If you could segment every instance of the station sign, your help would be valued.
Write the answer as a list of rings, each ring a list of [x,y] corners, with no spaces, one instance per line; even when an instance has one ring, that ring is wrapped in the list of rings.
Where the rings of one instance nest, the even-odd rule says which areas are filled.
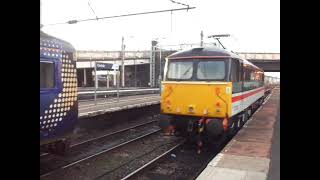
[[[119,69],[119,65],[118,64],[104,63],[96,63],[96,65],[97,71],[110,70],[117,70]]]

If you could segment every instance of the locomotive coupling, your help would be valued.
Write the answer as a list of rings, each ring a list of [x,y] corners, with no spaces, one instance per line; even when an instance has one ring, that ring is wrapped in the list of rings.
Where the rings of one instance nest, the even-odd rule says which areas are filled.
[[[198,133],[202,133],[204,130],[204,125],[205,119],[200,119],[198,122]]]
[[[203,119],[198,120],[197,133],[197,153],[200,154],[203,146],[202,137],[202,133],[204,132],[204,128],[206,119],[202,118]]]
[[[163,114],[160,114],[159,125],[160,128],[164,131],[166,135],[173,135],[175,132],[175,128],[173,124],[172,123],[172,119],[170,118],[171,117]]]

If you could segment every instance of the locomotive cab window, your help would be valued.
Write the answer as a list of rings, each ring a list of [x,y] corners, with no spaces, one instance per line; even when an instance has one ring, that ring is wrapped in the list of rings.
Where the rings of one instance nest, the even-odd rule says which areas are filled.
[[[44,61],[40,61],[40,89],[44,89],[53,88],[55,87],[55,64],[52,62]]]
[[[225,62],[223,61],[201,61],[198,63],[197,74],[197,79],[204,80],[221,80],[225,78]]]
[[[168,65],[168,70],[166,74],[167,80],[182,81],[180,80],[189,81],[222,81],[226,79],[226,72],[227,72],[226,68],[226,64],[225,60],[221,59],[189,59],[187,60],[169,60]]]
[[[168,79],[185,80],[189,79],[192,77],[193,71],[193,62],[191,61],[173,61],[169,63],[168,73],[167,75]]]

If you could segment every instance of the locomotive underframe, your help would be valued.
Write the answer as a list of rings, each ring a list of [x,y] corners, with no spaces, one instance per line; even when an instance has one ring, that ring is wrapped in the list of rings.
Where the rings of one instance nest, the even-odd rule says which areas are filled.
[[[160,127],[165,130],[170,127],[174,129],[174,134],[177,136],[182,136],[193,139],[198,141],[200,139],[212,143],[228,136],[233,136],[247,121],[252,115],[262,104],[264,100],[265,96],[263,96],[248,107],[246,109],[227,119],[225,118],[206,117],[202,117],[187,115],[183,115],[161,114],[160,122]],[[224,121],[228,122],[227,123],[226,127],[224,127]]]

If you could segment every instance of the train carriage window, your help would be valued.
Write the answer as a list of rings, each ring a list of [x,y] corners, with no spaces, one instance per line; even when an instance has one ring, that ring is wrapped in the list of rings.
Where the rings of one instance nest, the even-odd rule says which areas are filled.
[[[253,72],[254,72],[250,67],[249,65],[244,64],[244,78],[243,87],[243,91],[247,91],[253,89],[254,89],[254,77]]]
[[[55,79],[54,73],[55,67],[53,62],[41,61],[40,64],[40,88],[54,88],[55,86],[55,82],[54,77]]]

